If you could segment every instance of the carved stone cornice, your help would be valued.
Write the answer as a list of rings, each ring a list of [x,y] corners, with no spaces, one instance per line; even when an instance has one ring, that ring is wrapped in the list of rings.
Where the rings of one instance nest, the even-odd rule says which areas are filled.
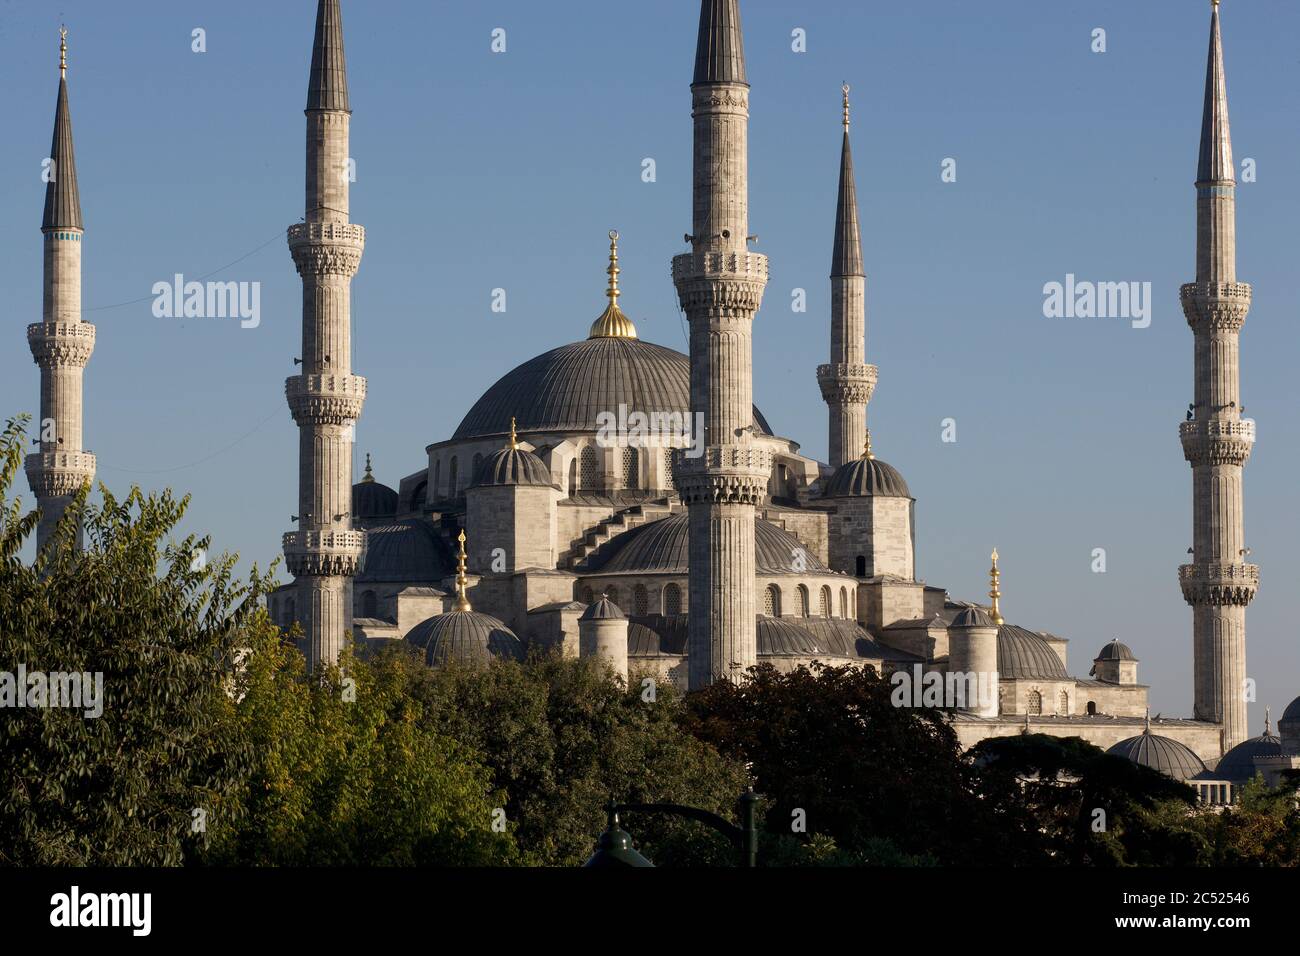
[[[1194,465],[1217,464],[1244,465],[1249,457],[1256,437],[1256,423],[1252,420],[1208,419],[1180,423],[1180,438],[1186,460]]]
[[[672,261],[672,275],[682,308],[689,318],[702,311],[720,313],[734,317],[747,315],[751,318],[761,305],[763,291],[768,280],[768,261],[766,256],[749,252],[726,252],[708,251],[676,255]]]
[[[96,458],[93,453],[81,451],[73,452],[54,451],[33,453],[24,458],[24,468],[31,488],[38,499],[64,497],[74,494],[87,484],[93,481],[96,470]]]
[[[365,243],[365,229],[360,225],[343,222],[313,222],[294,224],[288,228],[287,235],[290,251],[300,276],[341,275],[351,278],[358,270]]]
[[[351,577],[357,573],[366,545],[366,533],[358,530],[322,531],[299,530],[285,533],[281,539],[288,569],[296,577],[308,576],[323,577]]]
[[[829,404],[865,404],[869,401],[877,382],[878,370],[876,366],[863,364],[825,364],[817,366],[817,378],[823,398]]]
[[[1243,325],[1251,303],[1252,295],[1251,285],[1244,283],[1221,283],[1195,282],[1182,285],[1180,289],[1180,298],[1187,322],[1196,334],[1219,332],[1239,332]]]
[[[747,117],[749,108],[749,87],[739,84],[724,84],[709,83],[692,86],[692,116],[712,114],[717,115],[736,114]]]
[[[83,322],[43,322],[27,325],[27,337],[34,361],[43,368],[58,367],[71,367],[84,368],[93,352],[96,339],[95,325]]]
[[[286,378],[285,388],[286,396],[294,421],[300,425],[343,425],[353,422],[359,418],[366,396],[367,385],[365,377],[353,375],[337,375],[301,374]]]
[[[700,503],[734,503],[760,505],[767,495],[773,460],[772,452],[768,448],[752,445],[716,445],[703,447],[701,455],[690,457],[686,449],[675,449],[673,453],[673,473],[675,486],[681,500],[688,505]]]
[[[1226,606],[1246,606],[1251,602],[1259,586],[1259,566],[1248,564],[1189,564],[1180,566],[1179,571],[1180,584],[1186,602],[1193,605]]]

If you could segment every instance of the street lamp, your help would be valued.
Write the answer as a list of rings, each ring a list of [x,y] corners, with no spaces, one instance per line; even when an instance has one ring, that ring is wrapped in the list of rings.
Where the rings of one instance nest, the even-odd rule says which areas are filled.
[[[617,804],[612,801],[607,805],[607,827],[598,839],[595,851],[584,866],[597,868],[648,867],[655,865],[632,847],[631,836],[619,826],[619,814],[632,812],[671,815],[696,820],[724,835],[740,852],[740,865],[744,867],[756,867],[758,837],[755,819],[757,798],[750,786],[739,798],[741,826],[737,826],[717,815],[703,809],[668,803],[640,804]]]

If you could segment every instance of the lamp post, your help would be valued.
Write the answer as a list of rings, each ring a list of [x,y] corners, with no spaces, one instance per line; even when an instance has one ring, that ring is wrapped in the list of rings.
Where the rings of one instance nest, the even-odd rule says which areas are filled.
[[[739,798],[741,826],[737,826],[717,815],[703,809],[668,803],[636,804],[617,804],[611,800],[607,807],[607,827],[598,839],[595,851],[584,866],[597,868],[648,867],[655,865],[632,848],[631,835],[621,829],[619,818],[620,813],[645,813],[678,816],[695,820],[724,835],[739,850],[741,867],[756,867],[758,838],[756,819],[757,798],[750,786]]]

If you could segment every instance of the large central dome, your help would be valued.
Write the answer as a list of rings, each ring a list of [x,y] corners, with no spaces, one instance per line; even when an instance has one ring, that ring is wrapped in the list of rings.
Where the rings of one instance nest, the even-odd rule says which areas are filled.
[[[509,433],[511,416],[516,418],[518,431],[566,431],[595,432],[599,426],[597,417],[602,411],[617,415],[621,404],[630,412],[690,413],[689,357],[671,349],[628,337],[598,336],[559,347],[529,360],[506,374],[485,392],[466,415],[453,435],[454,440]],[[772,434],[762,414],[754,408],[754,427],[763,434]]]

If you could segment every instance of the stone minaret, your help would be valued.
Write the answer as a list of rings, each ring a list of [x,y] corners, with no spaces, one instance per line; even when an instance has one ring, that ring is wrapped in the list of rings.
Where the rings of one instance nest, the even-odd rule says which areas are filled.
[[[738,0],[702,0],[692,97],[694,133],[693,234],[687,237],[693,251],[673,258],[673,279],[690,326],[691,409],[703,423],[703,451],[699,457],[675,454],[676,488],[689,509],[689,688],[698,689],[720,678],[736,679],[756,662],[756,620],[754,535],[755,506],[763,500],[771,471],[771,453],[756,445],[753,433],[752,375],[752,322],[760,304],[768,273],[766,257],[748,251],[747,183],[747,134],[749,87],[746,81]]]
[[[1191,563],[1180,567],[1180,581],[1186,601],[1192,606],[1194,627],[1194,718],[1222,723],[1224,747],[1230,747],[1248,737],[1245,691],[1245,610],[1258,586],[1258,567],[1247,562],[1243,533],[1242,471],[1255,438],[1255,423],[1240,416],[1238,337],[1251,301],[1251,286],[1236,281],[1234,190],[1235,186],[1217,0],[1212,15],[1197,181],[1196,281],[1182,286],[1181,301],[1194,337],[1194,402],[1179,432],[1193,475],[1193,534]]]
[[[366,380],[351,373],[350,285],[364,248],[364,228],[349,222],[349,105],[339,0],[319,0],[307,104],[306,220],[288,228],[288,244],[303,285],[302,373],[286,379],[287,402],[300,431],[298,529],[283,536],[287,567],[297,580],[296,613],[303,626],[309,665],[333,662],[342,649],[345,632],[351,629],[351,577],[356,573],[365,542],[365,532],[353,529],[350,515],[353,433],[366,394]]]
[[[833,469],[857,458],[863,446],[866,430],[866,408],[877,380],[877,367],[865,364],[865,285],[854,175],[849,135],[849,86],[843,86],[843,137],[831,278],[831,345],[830,364],[818,366],[817,377],[823,398],[829,407],[829,464]]]
[[[60,30],[60,79],[42,225],[44,282],[42,322],[27,326],[28,343],[41,375],[40,421],[36,425],[40,451],[26,457],[25,470],[42,515],[37,530],[37,548],[42,550],[75,493],[95,478],[96,456],[82,449],[83,372],[95,345],[95,326],[81,321],[81,257],[83,229],[66,82],[66,30]],[[81,531],[78,527],[75,543],[81,545]]]

